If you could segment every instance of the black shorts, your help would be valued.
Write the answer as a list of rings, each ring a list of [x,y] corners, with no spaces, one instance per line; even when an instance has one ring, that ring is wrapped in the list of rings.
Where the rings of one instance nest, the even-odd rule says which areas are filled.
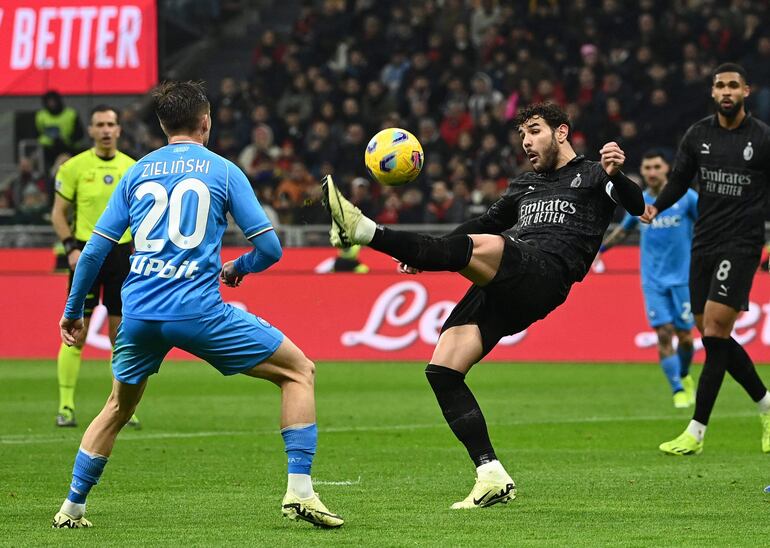
[[[738,311],[748,310],[749,296],[754,276],[757,270],[760,258],[759,254],[747,254],[743,252],[737,253],[729,251],[714,253],[692,253],[690,269],[690,296],[693,314],[703,314],[707,299],[729,306]]]
[[[84,317],[90,317],[95,307],[101,302],[107,309],[109,316],[122,316],[122,304],[121,293],[122,285],[130,270],[131,244],[116,244],[106,258],[100,270],[94,283],[86,297],[84,308]],[[74,272],[70,271],[68,291],[71,286]],[[86,243],[78,240],[79,247],[82,251]]]
[[[502,337],[520,332],[547,315],[565,301],[573,282],[569,278],[564,265],[557,259],[524,242],[505,237],[505,243],[502,260],[495,278],[485,287],[473,285],[453,310],[442,327],[442,332],[451,327],[472,324],[478,325],[482,337],[483,355],[488,354]]]

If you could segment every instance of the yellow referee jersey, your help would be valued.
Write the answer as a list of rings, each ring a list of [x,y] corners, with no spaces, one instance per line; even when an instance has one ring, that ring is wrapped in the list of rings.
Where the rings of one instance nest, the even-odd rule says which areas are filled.
[[[74,203],[75,212],[73,234],[76,239],[86,241],[90,238],[96,223],[105,209],[112,194],[122,176],[136,162],[132,158],[118,151],[112,159],[105,160],[96,155],[93,148],[75,156],[60,166],[56,176],[55,188],[57,193],[65,199]],[[131,233],[127,230],[118,243],[125,243],[131,241]]]

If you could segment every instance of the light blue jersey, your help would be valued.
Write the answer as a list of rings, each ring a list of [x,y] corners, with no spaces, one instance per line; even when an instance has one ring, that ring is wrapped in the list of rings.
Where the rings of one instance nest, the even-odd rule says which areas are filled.
[[[643,287],[659,288],[688,285],[690,262],[690,251],[694,225],[697,218],[697,193],[691,189],[670,208],[658,214],[651,224],[640,224],[638,218],[627,214],[622,223],[622,229],[631,230],[638,225],[640,229],[640,268]],[[645,203],[652,204],[657,199],[648,192],[644,192]]]
[[[209,315],[223,304],[219,291],[218,275],[221,269],[220,253],[222,237],[227,225],[226,213],[230,212],[248,240],[273,228],[258,202],[246,177],[236,165],[192,141],[183,141],[162,147],[139,160],[122,178],[94,232],[116,242],[129,226],[133,236],[135,251],[131,258],[131,270],[122,288],[123,314],[126,318],[150,320],[183,320]]]

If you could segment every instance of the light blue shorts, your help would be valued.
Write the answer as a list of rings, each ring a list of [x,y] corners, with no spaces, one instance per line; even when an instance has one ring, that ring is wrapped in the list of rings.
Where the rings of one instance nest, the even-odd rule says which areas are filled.
[[[118,330],[112,362],[113,374],[118,381],[128,384],[138,384],[151,375],[157,373],[166,354],[174,347],[184,350],[208,362],[224,375],[241,373],[268,359],[277,349],[284,340],[284,334],[261,318],[226,304],[212,314],[194,319],[171,321],[140,320],[124,317]]]
[[[646,312],[649,323],[652,327],[658,327],[667,324],[673,324],[676,329],[683,330],[690,330],[694,325],[688,286],[684,285],[679,286],[657,287],[647,286],[643,288]]]

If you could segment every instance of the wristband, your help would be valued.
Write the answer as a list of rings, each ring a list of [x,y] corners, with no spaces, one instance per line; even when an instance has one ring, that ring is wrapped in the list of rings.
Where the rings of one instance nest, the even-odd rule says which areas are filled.
[[[599,249],[599,253],[603,253],[608,249],[607,246],[603,245],[601,245]]]
[[[69,256],[71,252],[79,249],[76,239],[74,237],[70,236],[61,241],[65,252],[65,256]]]

